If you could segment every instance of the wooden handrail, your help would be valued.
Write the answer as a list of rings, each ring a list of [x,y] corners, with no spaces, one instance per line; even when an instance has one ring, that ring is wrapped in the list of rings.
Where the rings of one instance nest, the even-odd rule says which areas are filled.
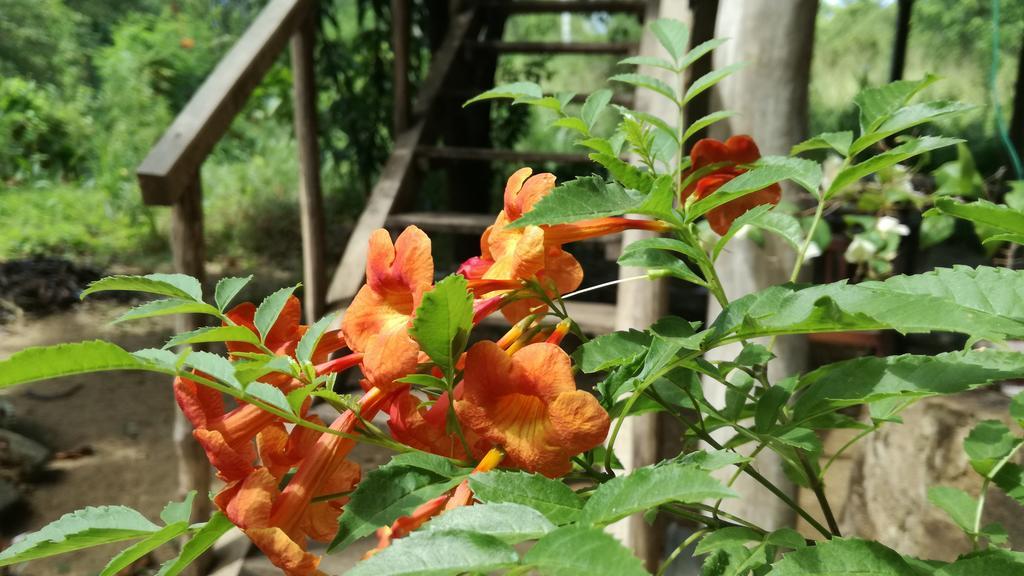
[[[170,205],[176,202],[195,177],[202,163],[226,131],[253,91],[287,45],[289,40],[309,13],[314,4],[313,0],[271,0],[210,74],[136,170],[145,204]]]

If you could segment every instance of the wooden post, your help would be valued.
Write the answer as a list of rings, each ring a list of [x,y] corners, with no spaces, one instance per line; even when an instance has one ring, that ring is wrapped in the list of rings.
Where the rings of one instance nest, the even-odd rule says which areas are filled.
[[[633,328],[644,330],[667,313],[668,291],[664,279],[653,281],[636,281],[619,284],[617,290],[615,329],[622,330]],[[652,464],[657,461],[660,427],[656,413],[626,417],[613,449],[627,471]],[[661,560],[662,537],[658,530],[645,522],[641,516],[633,515],[609,527],[609,531],[632,550],[653,572]],[[665,99],[646,91],[636,91],[636,110],[655,115],[672,125],[678,123],[678,109]],[[683,20],[689,24],[690,14],[687,3],[676,0],[648,0],[645,17],[649,23],[660,17]],[[646,56],[662,56],[662,49],[651,32],[646,30],[640,44],[640,54]],[[640,71],[672,84],[679,81],[673,75],[656,68],[644,66]],[[647,231],[628,231],[623,234],[622,245],[627,247],[630,243],[653,236]],[[643,274],[645,270],[632,267],[620,267],[619,277],[625,278]]]
[[[391,0],[392,47],[394,54],[393,81],[393,133],[395,137],[409,127],[410,119],[410,90],[409,73],[410,27],[409,0]]]
[[[898,0],[898,8],[896,30],[893,49],[890,74],[890,81],[894,81],[902,79],[905,67],[905,63],[907,44],[910,28],[913,0]]]
[[[304,305],[307,323],[312,323],[319,319],[324,310],[326,291],[324,256],[325,249],[323,203],[320,178],[320,156],[317,137],[317,116],[313,53],[315,38],[315,11],[311,11],[291,38],[291,58],[293,74],[294,119],[300,166],[299,175],[299,194],[303,255]]]
[[[723,108],[737,112],[736,116],[712,126],[711,134],[720,140],[731,134],[751,134],[764,155],[788,154],[790,147],[806,137],[808,89],[817,0],[720,0],[717,36],[732,39],[715,53],[716,68],[736,62],[748,62],[748,66],[726,79],[715,88]],[[794,261],[793,249],[769,236],[763,248],[748,239],[735,238],[715,264],[730,300],[787,280]],[[784,504],[746,476],[740,476],[734,487],[742,498],[725,503],[723,508],[768,529],[792,526],[796,515]],[[775,381],[805,368],[807,340],[801,337],[778,338],[773,351],[777,356],[769,366],[770,377]],[[753,463],[757,470],[782,489],[795,495],[796,487],[786,478],[778,456],[765,450]],[[707,355],[710,360],[732,360],[741,349],[738,345],[720,347]],[[724,387],[708,384],[705,394],[712,403],[724,403]],[[709,322],[717,317],[722,308],[712,299],[708,311]],[[784,194],[791,198],[798,192],[786,186]],[[727,477],[733,473],[732,468],[720,471]]]
[[[195,277],[203,284],[205,277],[205,252],[201,183],[198,172],[171,208],[171,246],[175,271]],[[183,495],[192,489],[197,491],[192,519],[196,521],[205,521],[211,514],[211,501],[206,497],[211,487],[211,471],[204,451],[192,435],[193,426],[180,410],[176,410],[172,434],[178,459],[178,495]],[[194,330],[204,325],[203,315],[177,315],[175,327],[178,333]]]

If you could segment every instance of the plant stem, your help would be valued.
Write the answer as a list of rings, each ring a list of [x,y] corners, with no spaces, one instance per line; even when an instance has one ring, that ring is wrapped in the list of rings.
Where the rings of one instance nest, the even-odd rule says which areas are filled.
[[[973,534],[971,536],[973,543],[973,549],[977,551],[978,545],[978,539],[980,534],[983,509],[985,505],[988,487],[991,483],[991,479],[996,476],[1001,469],[1010,461],[1022,446],[1024,446],[1024,442],[1020,442],[986,474],[983,481],[974,520]]]
[[[841,537],[841,533],[830,505],[824,491],[824,485],[807,460],[805,455],[801,452],[797,450],[797,455],[800,463],[808,479],[810,486],[818,501],[832,535]]]
[[[664,576],[665,572],[670,564],[680,555],[682,551],[690,546],[694,542],[708,532],[708,529],[703,529],[697,531],[689,537],[684,540],[668,557],[657,571],[655,576]]]
[[[805,259],[806,253],[810,245],[813,241],[814,234],[822,218],[825,206],[824,200],[819,199],[817,205],[811,224],[801,248],[797,254],[797,257],[790,275],[789,282],[792,283],[797,281]]]
[[[826,528],[798,504],[788,495],[759,473],[751,466],[744,467],[744,472],[767,489],[795,512],[809,524],[827,538],[831,539],[832,535]],[[723,446],[705,431],[698,428],[677,413],[669,406],[655,397],[655,400],[662,404],[672,416],[695,433],[695,435],[716,450],[725,450]]]

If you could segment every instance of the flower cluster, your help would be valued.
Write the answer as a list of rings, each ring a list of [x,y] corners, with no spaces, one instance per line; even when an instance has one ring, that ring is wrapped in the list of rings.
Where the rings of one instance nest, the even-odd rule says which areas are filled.
[[[360,480],[360,468],[347,457],[370,419],[385,413],[391,439],[412,449],[475,464],[475,473],[503,466],[558,478],[572,471],[572,458],[601,444],[609,431],[609,416],[592,395],[577,389],[569,355],[558,345],[572,326],[568,317],[555,324],[545,324],[551,303],[580,286],[584,273],[578,261],[563,248],[564,244],[630,229],[667,230],[663,222],[623,217],[608,217],[549,226],[515,224],[553,190],[556,178],[524,168],[511,175],[505,188],[503,209],[481,238],[481,253],[458,268],[474,304],[473,324],[498,310],[515,325],[500,340],[473,343],[447,375],[423,352],[411,329],[423,297],[435,287],[430,238],[414,225],[407,228],[394,241],[385,229],[375,231],[369,241],[366,280],[344,315],[339,329],[325,332],[312,356],[317,376],[359,367],[364,396],[326,428],[309,410],[309,399],[298,410],[306,425],[287,427],[284,418],[245,402],[228,412],[219,393],[182,377],[173,386],[180,407],[195,427],[194,433],[225,486],[215,497],[216,506],[288,575],[318,574],[319,557],[307,551],[308,539],[327,541],[335,536],[346,497]],[[733,139],[723,144],[703,140],[694,148],[693,169],[720,162],[728,163],[695,183],[698,198],[741,171],[738,165],[756,160],[756,149],[750,141]],[[378,531],[380,549],[446,509],[472,504],[474,498],[466,481]],[[292,296],[263,340],[262,351],[292,358],[307,327],[300,324],[300,303]],[[709,216],[716,230],[756,203],[777,201],[777,190],[767,190],[739,206],[725,205]],[[230,321],[257,334],[255,305],[246,302],[225,314]],[[260,379],[287,394],[310,384],[289,375],[274,372]],[[413,374],[446,378],[447,390],[407,384]],[[229,352],[239,359],[262,350],[249,342],[228,343]]]

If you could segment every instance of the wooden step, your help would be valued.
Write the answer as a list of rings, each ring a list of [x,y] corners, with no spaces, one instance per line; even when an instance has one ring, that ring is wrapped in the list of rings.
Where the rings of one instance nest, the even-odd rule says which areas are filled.
[[[607,54],[625,56],[637,53],[638,44],[633,42],[543,42],[507,41],[479,41],[467,44],[467,50],[484,50],[495,51],[501,54],[572,54],[595,55]]]
[[[646,7],[646,2],[634,0],[570,0],[566,1],[522,0],[517,1],[503,0],[493,0],[485,3],[486,8],[490,10],[499,10],[509,14],[538,13],[560,13],[564,12],[585,13],[603,12],[616,13],[631,13],[643,18]]]
[[[491,214],[482,214],[447,212],[410,212],[389,215],[385,227],[391,230],[400,230],[410,225],[415,225],[428,233],[444,233],[478,235],[483,233],[487,227],[494,223],[495,216]]]
[[[592,162],[586,154],[557,152],[522,151],[501,149],[466,147],[432,146],[419,146],[416,151],[417,156],[432,162],[442,163],[464,161],[509,162],[523,164],[533,164],[547,162],[551,162],[563,164],[587,164]]]

